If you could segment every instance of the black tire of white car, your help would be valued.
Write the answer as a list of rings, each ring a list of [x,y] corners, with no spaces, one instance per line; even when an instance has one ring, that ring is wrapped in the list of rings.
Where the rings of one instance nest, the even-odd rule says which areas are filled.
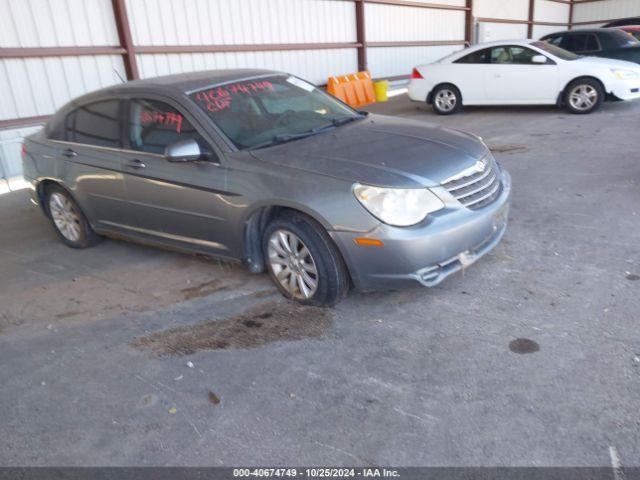
[[[440,115],[451,115],[458,112],[462,105],[462,100],[460,92],[457,87],[451,84],[443,84],[436,87],[433,92],[431,99],[432,106],[435,112]]]
[[[306,305],[330,307],[342,300],[348,292],[350,284],[348,272],[340,254],[332,239],[320,224],[303,214],[292,212],[277,217],[266,227],[263,237],[263,250],[265,260],[270,277],[285,297]],[[297,244],[294,252],[286,248],[282,252],[282,244],[277,241],[277,237],[282,234],[286,235],[286,243],[292,240]],[[290,281],[291,277],[297,277],[292,288]],[[302,287],[297,283],[304,280],[306,284]],[[270,242],[274,242],[278,245],[272,245],[270,249]],[[305,298],[304,289],[309,297]]]
[[[78,249],[91,247],[101,242],[104,239],[94,231],[77,203],[65,189],[57,185],[51,185],[46,188],[44,199],[44,205],[48,216],[60,240],[67,246]]]
[[[575,114],[589,114],[599,109],[604,101],[605,92],[600,82],[594,79],[588,78],[580,78],[571,82],[566,88],[564,92],[564,104],[569,112]]]

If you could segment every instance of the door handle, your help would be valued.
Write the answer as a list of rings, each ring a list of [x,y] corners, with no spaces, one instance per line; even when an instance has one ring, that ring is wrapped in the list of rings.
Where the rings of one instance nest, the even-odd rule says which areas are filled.
[[[146,168],[146,166],[142,161],[138,159],[134,159],[129,162],[128,165],[131,168],[137,169],[141,169]]]
[[[77,156],[77,152],[70,148],[68,148],[64,150],[62,154],[66,157],[68,158],[72,158]]]

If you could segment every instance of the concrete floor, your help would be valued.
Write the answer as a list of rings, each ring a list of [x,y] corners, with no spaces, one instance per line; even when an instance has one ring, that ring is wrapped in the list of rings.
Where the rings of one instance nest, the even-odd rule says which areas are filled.
[[[638,151],[639,104],[611,104],[592,116],[572,116],[554,108],[468,108],[460,115],[443,118],[400,97],[370,109],[480,133],[513,177],[513,205],[510,227],[502,244],[489,256],[437,288],[352,296],[331,311],[301,311],[282,300],[265,276],[252,276],[235,265],[109,240],[90,250],[78,251],[63,247],[40,212],[28,205],[24,191],[0,195],[0,465],[183,465],[608,466],[615,451],[625,466],[640,466],[640,280],[640,155]],[[537,342],[540,351],[517,355],[508,346],[517,337]]]

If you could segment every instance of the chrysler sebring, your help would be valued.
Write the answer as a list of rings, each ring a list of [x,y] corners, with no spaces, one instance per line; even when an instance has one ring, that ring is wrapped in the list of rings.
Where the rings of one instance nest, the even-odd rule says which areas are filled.
[[[597,110],[604,100],[631,100],[640,98],[640,65],[625,61],[591,57],[582,57],[542,41],[523,40],[497,42],[479,45],[457,52],[434,63],[414,68],[409,88],[409,96],[412,100],[431,104],[436,113],[446,115],[456,113],[463,105],[564,105],[571,113],[586,114]]]
[[[266,270],[284,295],[309,305],[334,305],[353,287],[362,290],[387,289],[417,283],[430,287],[470,264],[496,246],[506,229],[511,180],[478,137],[454,130],[355,111],[309,83],[291,75],[261,70],[231,70],[200,72],[135,81],[91,93],[73,101],[58,111],[41,131],[27,138],[23,150],[24,175],[32,186],[32,202],[41,205],[63,243],[74,248],[90,247],[107,235],[245,262],[252,273]]]

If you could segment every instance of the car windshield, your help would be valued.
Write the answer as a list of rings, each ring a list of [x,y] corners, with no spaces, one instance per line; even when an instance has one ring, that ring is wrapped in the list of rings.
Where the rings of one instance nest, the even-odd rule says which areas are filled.
[[[640,46],[640,42],[636,38],[621,30],[610,30],[611,37],[619,48],[625,48],[636,47]]]
[[[531,45],[553,55],[558,58],[571,61],[580,58],[579,56],[571,52],[551,44],[545,41],[538,41],[530,43]]]
[[[275,75],[271,76],[240,80],[208,87],[190,94],[191,98],[239,149],[253,149],[294,140],[326,131],[358,119],[364,116],[308,83],[294,76]]]

